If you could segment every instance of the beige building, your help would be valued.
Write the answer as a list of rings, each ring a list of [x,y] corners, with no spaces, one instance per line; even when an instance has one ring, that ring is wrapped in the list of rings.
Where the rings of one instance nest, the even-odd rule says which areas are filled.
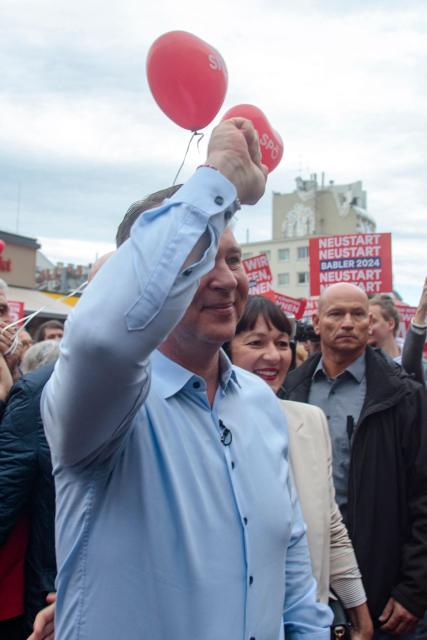
[[[318,184],[316,174],[311,174],[309,181],[297,177],[295,191],[287,194],[273,193],[272,240],[242,244],[243,257],[247,258],[260,253],[267,253],[273,277],[273,288],[277,291],[295,297],[308,297],[310,293],[309,288],[309,237],[354,233],[370,233],[376,230],[375,220],[367,213],[367,196],[360,181],[343,185],[335,185],[332,181],[325,185],[323,175],[321,185]]]

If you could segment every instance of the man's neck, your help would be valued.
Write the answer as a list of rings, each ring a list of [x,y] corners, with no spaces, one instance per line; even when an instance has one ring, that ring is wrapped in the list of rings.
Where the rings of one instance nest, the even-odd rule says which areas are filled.
[[[326,349],[322,349],[322,356],[323,368],[330,379],[334,379],[343,372],[365,352],[365,349],[355,353],[339,353]]]
[[[218,385],[219,377],[219,348],[215,345],[205,345],[199,349],[197,344],[193,344],[190,350],[182,346],[182,344],[174,338],[172,333],[158,348],[162,353],[175,362],[186,369],[201,377],[206,381],[207,387],[208,402],[212,405]]]

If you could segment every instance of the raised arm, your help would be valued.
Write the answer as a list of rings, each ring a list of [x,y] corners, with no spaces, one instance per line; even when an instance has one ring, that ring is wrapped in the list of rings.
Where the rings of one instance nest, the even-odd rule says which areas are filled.
[[[426,320],[427,312],[427,277],[424,284],[419,303],[414,316],[410,324],[405,340],[402,352],[402,366],[406,372],[413,375],[418,382],[425,384],[424,372],[422,361],[424,345],[426,340],[427,328]]]
[[[207,167],[199,168],[191,179],[169,200],[139,218],[132,229],[131,236],[100,270],[67,321],[59,360],[42,399],[43,418],[55,463],[70,465],[108,451],[125,432],[136,410],[145,399],[149,386],[149,355],[163,340],[179,321],[192,300],[200,279],[213,265],[219,237],[238,206],[237,196],[244,203],[255,203],[264,192],[266,173],[260,162],[258,138],[251,124],[246,120],[234,119],[223,123],[214,130],[208,148]]]

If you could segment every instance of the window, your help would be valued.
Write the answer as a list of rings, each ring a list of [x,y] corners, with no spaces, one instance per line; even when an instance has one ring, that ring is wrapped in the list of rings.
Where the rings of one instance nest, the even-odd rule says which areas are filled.
[[[306,246],[302,247],[297,247],[297,258],[300,259],[304,259],[309,257],[309,248]]]
[[[288,261],[289,261],[290,257],[290,249],[288,248],[284,248],[282,249],[278,249],[278,260],[283,262]]]
[[[254,254],[251,252],[243,252],[242,255],[242,259],[246,259],[251,257]]]
[[[288,273],[278,273],[278,284],[281,285],[285,285],[289,284],[290,280],[290,274]]]
[[[308,284],[309,282],[309,272],[298,272],[297,275],[297,280],[298,284]]]
[[[267,257],[270,262],[271,256],[271,251],[269,250],[265,250],[260,253],[264,253]]]

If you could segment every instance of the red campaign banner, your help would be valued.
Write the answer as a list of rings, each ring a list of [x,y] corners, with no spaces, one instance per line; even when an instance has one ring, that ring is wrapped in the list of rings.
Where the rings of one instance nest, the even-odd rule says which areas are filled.
[[[24,317],[24,303],[20,301],[14,301],[8,300],[9,311],[11,316],[12,322],[16,322]]]
[[[249,283],[249,295],[262,295],[272,289],[272,275],[267,255],[263,253],[246,259],[242,259],[243,266],[248,277]]]
[[[318,303],[317,299],[309,298],[306,300],[306,304],[305,309],[303,315],[303,319],[308,321],[308,322],[312,323],[312,315],[318,311]]]
[[[278,305],[283,312],[287,315],[292,315],[298,320],[302,318],[306,306],[307,300],[303,298],[297,299],[280,293],[272,290],[263,295],[269,298]]]
[[[320,295],[322,291],[330,285],[339,282],[346,282],[355,284],[361,287],[368,294],[391,293],[392,287],[391,233],[374,233],[372,234],[353,234],[310,238],[309,243],[310,273],[310,295],[315,296]]]
[[[405,304],[397,300],[394,301],[394,302],[400,316],[400,324],[396,338],[401,338],[404,342],[407,332],[408,332],[411,319],[415,314],[417,308]],[[427,342],[424,347],[424,357],[427,358]]]

